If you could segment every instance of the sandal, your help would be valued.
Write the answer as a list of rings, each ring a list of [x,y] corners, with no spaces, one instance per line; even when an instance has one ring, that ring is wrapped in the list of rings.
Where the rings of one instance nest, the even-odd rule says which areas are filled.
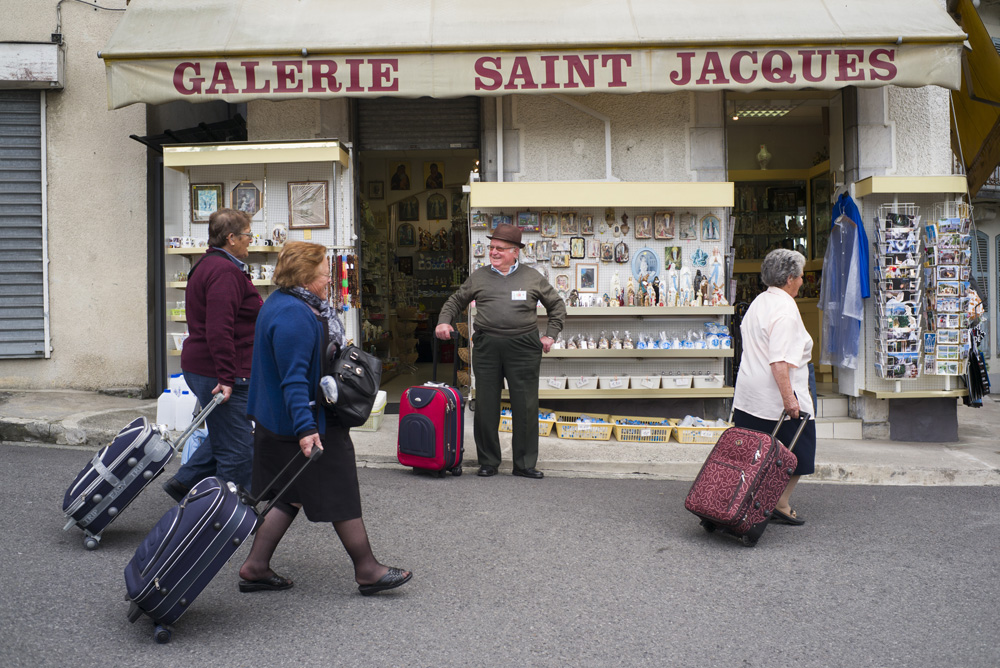
[[[367,596],[383,591],[398,587],[409,581],[412,577],[412,573],[402,570],[398,568],[390,567],[387,573],[381,577],[378,581],[372,584],[363,585],[359,585],[359,591],[362,595]]]
[[[278,591],[287,589],[292,587],[294,582],[275,573],[270,576],[255,580],[241,580],[239,584],[239,592],[246,593],[260,591]]]
[[[796,510],[792,509],[787,514],[777,509],[772,511],[771,521],[795,526],[804,525],[805,520],[797,517]]]

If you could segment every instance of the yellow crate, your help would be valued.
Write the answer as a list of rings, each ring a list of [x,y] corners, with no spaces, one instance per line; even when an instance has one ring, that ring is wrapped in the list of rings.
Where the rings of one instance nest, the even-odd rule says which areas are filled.
[[[696,426],[686,427],[679,426],[680,419],[675,418],[671,418],[670,421],[676,431],[675,437],[678,442],[690,444],[715,444],[722,433],[732,425],[727,423],[727,427],[700,427]]]
[[[538,430],[539,437],[549,436],[555,423],[555,420],[545,420],[539,419]],[[501,415],[500,418],[499,432],[509,433],[512,432],[512,416],[506,415]],[[510,410],[510,404],[502,401],[501,406],[501,410],[505,409]],[[553,411],[539,407],[540,412],[550,413]]]
[[[613,429],[614,436],[618,441],[627,442],[661,443],[669,441],[671,433],[674,428],[671,424],[662,424],[663,418],[612,415],[612,421],[616,423]],[[619,420],[626,420],[640,424],[617,424]]]
[[[606,441],[610,440],[614,425],[610,423],[610,415],[590,412],[578,413],[556,411],[556,430],[559,438],[578,440],[597,440]],[[597,419],[603,419],[604,423],[577,424],[576,420],[584,415]]]

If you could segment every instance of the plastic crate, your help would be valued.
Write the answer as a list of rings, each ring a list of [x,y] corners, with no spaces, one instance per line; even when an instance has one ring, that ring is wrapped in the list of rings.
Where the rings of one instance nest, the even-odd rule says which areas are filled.
[[[576,440],[596,440],[607,441],[611,438],[614,426],[610,421],[610,415],[594,413],[573,413],[556,411],[556,423],[557,437]],[[576,420],[583,415],[604,420],[604,423],[577,424]]]
[[[721,374],[711,374],[704,376],[693,376],[693,388],[721,388],[724,384],[724,380]]]
[[[726,427],[703,427],[695,426],[687,427],[679,426],[680,419],[675,418],[671,418],[670,422],[674,427],[676,440],[681,443],[694,444],[715,444],[722,433],[732,425],[728,423]]]
[[[379,429],[383,419],[387,402],[387,395],[385,391],[380,390],[377,394],[373,409],[369,417],[364,424],[353,429],[359,431],[368,431],[373,432]]]
[[[598,384],[600,389],[629,389],[630,377],[629,375],[622,375],[618,376],[598,376],[599,383]]]
[[[539,381],[539,390],[561,390],[566,388],[567,377],[563,376],[540,376]]]
[[[541,437],[549,436],[555,424],[555,420],[545,420],[539,419],[538,430],[538,435]],[[500,419],[499,432],[509,433],[512,432],[512,416],[501,414]],[[506,409],[510,409],[509,403],[501,402],[501,410]],[[551,413],[551,410],[539,407],[539,412]]]
[[[592,376],[568,377],[566,387],[571,390],[590,390],[597,389],[598,385],[598,377],[596,375]]]
[[[612,421],[616,423],[612,429],[616,440],[624,442],[663,443],[668,441],[674,428],[671,424],[663,424],[663,418],[612,415]],[[621,420],[626,420],[640,423],[638,424],[616,424]]]

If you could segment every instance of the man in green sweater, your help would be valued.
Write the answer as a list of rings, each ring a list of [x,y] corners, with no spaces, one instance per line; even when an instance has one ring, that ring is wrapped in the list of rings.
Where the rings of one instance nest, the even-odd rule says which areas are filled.
[[[501,459],[499,436],[500,403],[504,377],[509,387],[512,416],[513,475],[540,480],[544,474],[536,469],[538,453],[538,394],[539,370],[542,353],[550,350],[555,338],[562,329],[566,313],[566,306],[555,289],[539,272],[518,262],[519,249],[524,248],[519,227],[501,224],[494,231],[489,248],[490,266],[477,269],[447,301],[441,311],[435,334],[439,339],[448,340],[453,332],[452,321],[474,300],[476,310],[472,343],[473,368],[476,378],[476,396],[477,408],[474,412],[474,434],[480,466],[478,476],[496,475]],[[545,307],[548,319],[545,335],[539,337],[537,307],[539,302]]]

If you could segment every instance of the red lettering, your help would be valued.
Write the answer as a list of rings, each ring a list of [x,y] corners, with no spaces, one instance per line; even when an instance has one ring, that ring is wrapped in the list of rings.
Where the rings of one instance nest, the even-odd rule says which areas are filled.
[[[897,74],[897,69],[893,62],[895,54],[894,50],[882,48],[873,50],[869,57],[869,63],[871,67],[870,76],[872,80],[886,81],[893,80]],[[878,73],[882,70],[885,70],[885,75]],[[880,56],[885,56],[884,60],[880,59]]]
[[[277,60],[272,62],[276,69],[276,73],[277,81],[274,89],[275,93],[296,93],[303,92],[304,86],[301,76],[303,69],[303,65],[302,61],[284,60]]]
[[[392,74],[398,71],[398,59],[394,58],[373,58],[368,60],[372,67],[373,81],[370,90],[382,92],[393,91],[398,91],[398,79],[392,77]]]
[[[839,72],[836,81],[862,81],[866,78],[864,72],[857,70],[858,64],[863,60],[864,54],[863,50],[859,49],[837,49],[835,52],[838,58]]]
[[[545,81],[540,88],[544,89],[559,88],[559,84],[556,80],[555,71],[555,63],[559,60],[559,56],[550,55],[546,56],[541,56],[540,58],[545,64]]]
[[[238,92],[233,81],[233,78],[227,63],[221,60],[215,64],[212,80],[205,92],[211,94],[234,94]],[[218,88],[222,86],[222,91]]]
[[[323,59],[307,60],[311,73],[312,86],[307,91],[311,93],[316,92],[338,92],[343,87],[336,80],[337,63],[333,60]]]
[[[360,83],[360,68],[364,61],[363,59],[346,59],[345,61],[348,65],[350,69],[350,83],[346,90],[349,92],[358,92],[364,90]]]
[[[498,72],[502,60],[498,57],[481,57],[475,61],[474,67],[477,77],[475,84],[475,90],[496,90],[502,85],[502,75]],[[490,70],[485,67],[489,64],[497,69]],[[484,78],[489,80],[491,83],[484,82]]]
[[[758,61],[757,51],[750,51],[742,50],[735,53],[730,60],[730,75],[735,82],[742,84],[750,84],[755,80],[757,72],[755,67],[750,76],[744,77],[742,73],[742,60],[748,57],[755,66]]]
[[[586,55],[582,58],[587,61],[586,69],[580,57],[576,56],[564,56],[563,58],[568,64],[568,80],[564,88],[577,88],[579,86],[574,77],[574,73],[579,76],[585,88],[594,88],[595,80],[595,63],[598,57],[595,53],[594,55]]]
[[[687,85],[691,79],[691,62],[695,55],[695,52],[678,52],[677,55],[681,60],[681,69],[679,74],[677,71],[671,72],[669,78],[672,83],[679,86]]]
[[[803,58],[802,72],[803,78],[810,82],[820,82],[826,79],[827,73],[827,58],[832,51],[828,49],[822,49],[816,50],[810,49],[808,50],[801,50],[797,53]],[[812,73],[812,60],[814,55],[818,55],[820,63],[820,73],[814,77]]]
[[[612,67],[612,75],[611,80],[608,85],[609,88],[614,87],[624,87],[627,85],[622,77],[622,64],[631,68],[631,54],[607,54],[602,57],[601,65],[606,68],[610,60]]]
[[[780,50],[771,50],[765,54],[762,60],[761,73],[766,80],[772,83],[794,83],[796,78],[792,71],[792,62],[790,57],[787,52]],[[775,59],[779,60],[777,66],[775,66]]]
[[[194,75],[201,75],[200,63],[182,62],[175,68],[173,76],[173,82],[175,90],[184,95],[202,94],[203,77],[194,77],[188,80],[191,86],[185,86],[185,74],[186,70],[192,70]]]
[[[244,68],[246,75],[246,86],[242,93],[266,93],[270,91],[270,81],[265,81],[263,86],[258,88],[256,84],[256,75],[255,68],[259,65],[259,61],[242,61],[240,65]]]
[[[527,58],[523,56],[516,57],[507,84],[503,87],[508,90],[517,90],[519,87],[515,80],[520,78],[523,82],[519,88],[526,89],[537,89],[538,85],[533,80]]]
[[[712,84],[729,84],[729,79],[725,77],[724,69],[718,52],[714,51],[708,51],[702,69],[701,75],[695,83],[699,85]],[[714,81],[710,82],[708,78],[710,75],[714,77]]]

